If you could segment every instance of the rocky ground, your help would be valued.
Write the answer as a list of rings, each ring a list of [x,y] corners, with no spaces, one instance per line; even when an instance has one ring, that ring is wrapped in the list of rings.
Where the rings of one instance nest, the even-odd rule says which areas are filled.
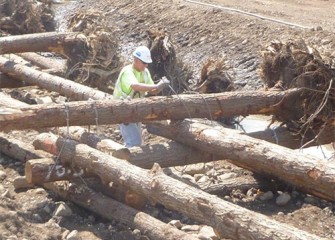
[[[115,36],[119,39],[119,51],[126,60],[130,60],[130,53],[136,45],[145,44],[147,39],[146,31],[152,28],[162,28],[169,32],[175,45],[178,59],[188,66],[187,71],[191,72],[193,83],[199,80],[201,67],[209,58],[223,59],[230,68],[236,86],[241,90],[251,90],[263,88],[263,84],[259,77],[258,73],[262,50],[273,40],[287,41],[301,39],[318,50],[330,66],[335,62],[335,21],[334,17],[335,5],[332,0],[319,0],[293,1],[283,0],[269,1],[265,0],[251,1],[216,0],[206,1],[207,5],[194,1],[112,0],[80,0],[54,5],[57,13],[56,17],[61,31],[66,29],[68,19],[76,12],[90,10],[103,15],[115,32]],[[104,219],[70,202],[64,202],[52,193],[40,187],[36,187],[18,191],[14,189],[13,180],[24,172],[24,164],[0,154],[0,239],[147,239],[144,235],[117,222]],[[335,239],[335,204],[300,192],[288,185],[268,192],[260,198],[259,190],[251,189],[243,193],[237,189],[222,198],[275,219],[327,239]],[[230,178],[252,174],[229,164],[215,163],[192,167],[198,169],[196,176],[192,170],[181,169],[184,178],[195,182],[213,179]],[[201,233],[202,226],[186,217],[163,208],[156,209],[148,205],[144,211],[166,222],[173,220],[181,220],[181,229],[197,234]],[[27,142],[32,140],[36,133],[35,131],[28,132],[12,131],[10,135]],[[29,91],[31,99],[41,97],[41,92],[29,89],[20,92]],[[277,199],[284,191],[288,203],[278,205]],[[53,99],[57,99],[57,95],[51,95]],[[224,10],[221,6],[229,8]],[[149,143],[151,138],[146,138]],[[211,239],[216,239],[213,235]]]

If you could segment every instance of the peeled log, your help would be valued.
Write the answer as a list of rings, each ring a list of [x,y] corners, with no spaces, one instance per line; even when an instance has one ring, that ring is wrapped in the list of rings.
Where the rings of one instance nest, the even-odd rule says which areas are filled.
[[[214,152],[221,157],[225,159],[230,159],[234,164],[248,169],[255,172],[269,176],[274,176],[284,181],[294,185],[306,192],[327,200],[335,201],[335,164],[310,155],[299,153],[290,149],[250,137],[238,131],[224,128],[214,128],[208,125],[194,122],[186,120],[168,125],[158,123],[152,124],[146,127],[150,133],[166,137],[210,153]]]
[[[46,144],[53,144],[59,150],[61,147],[60,157],[62,161],[69,162],[79,167],[86,168],[107,181],[115,182],[128,187],[132,190],[144,195],[153,203],[159,202],[168,208],[178,211],[202,223],[213,227],[221,237],[243,240],[244,239],[257,239],[261,240],[276,239],[321,239],[316,236],[293,227],[276,221],[265,216],[251,211],[225,201],[215,196],[209,194],[166,176],[156,164],[150,171],[137,167],[82,144],[69,140],[64,145],[64,139],[58,138],[54,135],[50,134],[40,134],[34,142],[35,147],[43,149]]]
[[[45,33],[40,33],[28,34],[13,36],[5,36],[0,38],[0,54],[14,53],[29,52],[52,52],[59,53],[65,56],[69,53],[74,46],[79,45],[84,45],[86,41],[86,38],[83,34],[74,32],[70,33],[50,32]]]
[[[281,101],[287,96],[299,94],[301,90],[297,89],[292,89],[285,91],[261,91],[239,92],[227,92],[215,94],[192,95],[186,94],[182,94],[177,96],[159,97],[153,97],[141,99],[134,99],[130,101],[114,100],[100,100],[89,102],[72,102],[65,104],[58,104],[38,106],[33,106],[22,109],[22,114],[15,114],[8,116],[0,116],[0,131],[6,130],[66,126],[73,126],[94,125],[98,122],[100,124],[113,124],[127,122],[133,122],[162,120],[166,119],[179,120],[191,117],[196,118],[200,118],[207,117],[208,119],[226,116],[232,116],[254,114],[270,114],[276,111],[274,105]],[[69,109],[69,122],[67,122],[66,109]]]
[[[85,186],[85,185],[76,183],[66,188],[60,183],[51,183],[43,185],[65,199],[73,202],[110,220],[116,220],[131,227],[133,229],[139,229],[141,233],[147,235],[150,239],[165,240],[196,240],[198,238],[182,231],[168,224],[162,222],[143,212],[138,211],[132,208],[118,202],[108,197]]]
[[[14,78],[21,80],[48,90],[57,92],[65,96],[75,100],[101,99],[105,99],[112,96],[104,92],[97,90],[91,88],[81,84],[74,82],[70,80],[39,71],[29,67],[10,61],[6,58],[0,57],[0,69],[3,73],[10,74]]]

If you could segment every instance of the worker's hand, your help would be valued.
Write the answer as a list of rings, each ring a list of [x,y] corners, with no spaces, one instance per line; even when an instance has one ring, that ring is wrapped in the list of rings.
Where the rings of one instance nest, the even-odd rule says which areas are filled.
[[[162,77],[160,81],[157,83],[157,87],[159,90],[163,90],[164,88],[169,87],[170,83],[170,82],[166,77]]]

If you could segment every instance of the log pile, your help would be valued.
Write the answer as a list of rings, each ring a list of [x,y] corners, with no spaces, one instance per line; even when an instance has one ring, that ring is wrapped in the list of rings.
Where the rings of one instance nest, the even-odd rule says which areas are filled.
[[[249,92],[217,92],[215,85],[230,90],[234,90],[228,75],[222,79],[224,64],[208,62],[202,73],[203,77],[198,89],[202,94],[185,94],[153,97],[129,101],[113,100],[108,92],[94,89],[88,86],[17,63],[0,56],[0,71],[14,78],[67,97],[69,102],[54,104],[29,105],[15,101],[5,94],[0,94],[0,131],[49,128],[49,133],[42,133],[36,136],[33,145],[21,143],[2,132],[0,138],[0,152],[25,162],[25,180],[31,184],[41,185],[57,194],[105,217],[120,220],[131,227],[139,229],[153,239],[198,239],[140,211],[148,201],[153,206],[160,204],[169,209],[180,213],[202,224],[211,226],[219,238],[240,239],[321,239],[316,236],[228,202],[219,197],[235,189],[271,188],[268,178],[277,179],[310,194],[329,201],[335,201],[335,163],[298,153],[288,147],[295,148],[297,140],[285,135],[286,141],[276,144],[268,142],[267,133],[245,134],[235,130],[225,128],[216,122],[219,118],[260,114],[282,116],[286,112],[285,119],[279,118],[286,123],[289,116],[297,116],[298,112],[289,112],[292,99],[306,102],[306,89],[296,83],[293,88],[287,88],[288,84],[285,80],[280,86],[286,86],[285,92],[272,89],[276,84],[268,84],[271,89]],[[172,167],[226,160],[235,165],[265,177],[261,181],[252,176],[221,182],[205,187],[179,178],[173,172]],[[92,133],[78,126],[112,124],[139,121],[145,122],[150,133],[161,137],[161,142],[137,147],[126,148],[109,137]],[[63,47],[70,43],[81,45],[86,37],[78,39],[76,33],[63,34],[49,33],[40,35],[28,35],[17,37],[4,37],[2,53],[26,51],[25,45],[33,39],[35,52],[39,49],[58,52],[64,55]],[[329,80],[324,72],[326,88],[323,105],[314,116],[307,105],[304,112],[310,123],[322,119],[322,129],[328,133],[334,129],[334,119],[324,117],[327,113],[326,109],[333,111],[333,104],[327,100],[333,99],[333,79]],[[87,53],[96,60],[89,67],[104,66],[106,71],[112,64],[110,55],[98,58],[106,49]],[[317,143],[315,136],[324,143],[334,142],[334,135],[318,133],[310,136],[304,135],[306,144]],[[86,30],[83,16],[75,16],[70,25],[77,31]],[[160,55],[161,67],[174,61],[173,55]],[[84,186],[76,182],[77,178],[95,179],[95,182]],[[103,29],[99,29],[100,36],[94,41],[103,41],[112,36],[104,34]],[[98,22],[98,17],[91,13],[84,13],[92,19]],[[161,45],[157,44],[152,47],[161,54]],[[263,69],[264,78],[268,79],[267,70]],[[157,120],[169,120],[166,122],[157,122]]]

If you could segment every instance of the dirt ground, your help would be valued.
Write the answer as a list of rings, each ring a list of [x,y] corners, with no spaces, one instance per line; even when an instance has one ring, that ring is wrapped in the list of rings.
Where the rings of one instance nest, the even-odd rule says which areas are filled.
[[[147,38],[146,31],[152,28],[162,28],[169,32],[176,47],[177,57],[188,66],[194,82],[199,80],[201,66],[208,58],[223,59],[230,66],[234,81],[239,90],[253,90],[263,88],[263,84],[259,77],[258,73],[262,50],[273,40],[287,41],[291,39],[301,39],[318,50],[330,65],[335,66],[335,0],[276,0],[272,1],[264,0],[253,1],[243,0],[184,1],[178,0],[162,1],[140,0],[81,0],[79,1],[65,1],[60,4],[55,4],[56,16],[61,31],[66,29],[68,19],[76,12],[90,9],[103,15],[115,30],[115,35],[119,40],[119,51],[126,60],[130,60],[132,48],[140,44],[146,44]],[[54,211],[62,200],[40,187],[15,192],[12,184],[15,177],[24,174],[24,165],[0,154],[0,224],[0,239],[137,239],[146,239],[145,236],[137,236],[133,230],[114,221],[109,221],[85,210],[72,203],[66,202],[73,212],[70,216],[55,216]],[[285,206],[277,206],[274,197],[268,201],[262,201],[256,198],[250,198],[246,192],[242,193],[237,190],[224,197],[227,200],[285,223],[327,239],[335,239],[335,204],[300,192],[287,185],[281,189],[273,189],[274,195],[278,196],[277,190],[289,192],[291,199]],[[9,134],[27,142],[33,138],[36,132],[25,135],[18,131],[14,131]],[[168,222],[171,218],[186,219],[176,213],[168,214],[163,211],[159,215],[160,220]],[[68,234],[74,230],[78,231],[77,238],[69,238]],[[245,174],[244,170],[229,167],[239,174]],[[185,220],[185,224],[197,224],[189,220]],[[149,208],[144,211],[152,214],[154,210]]]

